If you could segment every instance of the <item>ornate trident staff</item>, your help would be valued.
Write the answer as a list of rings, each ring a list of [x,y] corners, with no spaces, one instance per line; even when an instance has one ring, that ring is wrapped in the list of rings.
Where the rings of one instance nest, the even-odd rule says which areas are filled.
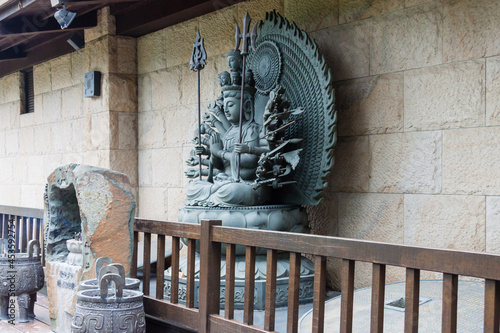
[[[246,70],[246,57],[248,54],[248,38],[251,42],[252,49],[255,49],[255,40],[257,36],[257,26],[260,21],[256,22],[250,34],[250,30],[249,32],[251,19],[247,11],[243,19],[243,33],[241,33],[238,25],[236,22],[236,32],[235,37],[236,43],[235,50],[239,49],[240,42],[241,38],[243,40],[241,53],[242,57],[242,76],[241,89],[240,106],[239,129],[239,143],[242,144],[242,123],[243,115],[244,93]],[[240,175],[241,153],[238,154],[237,173],[237,177],[236,182],[240,182]]]
[[[197,31],[196,40],[193,44],[193,50],[190,61],[190,69],[197,72],[198,90],[198,145],[201,145],[201,114],[200,91],[200,71],[205,67],[207,55],[204,46],[204,40],[200,36],[199,31]],[[202,180],[202,162],[201,164],[202,157],[202,153],[198,154],[199,160],[199,179]]]

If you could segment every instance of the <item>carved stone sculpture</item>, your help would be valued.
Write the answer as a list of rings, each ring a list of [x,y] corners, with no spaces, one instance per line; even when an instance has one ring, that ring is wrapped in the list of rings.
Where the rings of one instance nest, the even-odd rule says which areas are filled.
[[[12,296],[17,296],[19,311],[19,318],[16,320],[21,323],[28,322],[29,318],[34,318],[34,304],[36,300],[36,294],[44,285],[44,275],[43,268],[41,264],[41,255],[40,246],[37,240],[31,240],[28,245],[28,253],[16,253],[14,257],[10,257],[6,255],[0,255],[0,320],[14,320],[15,316],[10,316],[12,310],[9,299]],[[34,247],[38,249],[36,254],[34,254]]]
[[[179,221],[197,223],[204,219],[221,219],[223,226],[251,228],[277,231],[308,232],[308,221],[303,205],[316,205],[321,201],[327,178],[334,161],[333,153],[336,142],[336,116],[330,71],[315,44],[304,32],[275,12],[266,13],[266,18],[248,37],[254,45],[253,51],[249,51],[247,67],[244,74],[245,63],[238,48],[231,50],[227,56],[229,71],[219,73],[218,79],[221,89],[221,95],[210,104],[201,127],[202,139],[197,144],[187,162],[191,167],[202,165],[203,180],[192,180],[187,187],[187,203],[179,212]],[[187,177],[195,179],[200,175],[197,167],[186,171]],[[257,272],[265,271],[265,260],[257,260]],[[308,262],[302,265],[302,272],[310,272]],[[237,27],[237,46],[242,35]],[[237,248],[236,254],[244,254],[244,248]],[[243,106],[240,118],[240,102]],[[244,25],[248,26],[249,22],[244,20]],[[238,130],[242,135],[239,141]],[[181,270],[186,269],[181,263]],[[259,276],[255,279],[266,279]]]
[[[112,273],[120,275],[124,279],[125,283],[124,288],[126,289],[135,290],[139,291],[140,280],[135,278],[125,278],[125,269],[121,264],[117,263],[113,263],[112,259],[107,257],[101,257],[96,260],[96,278],[83,281],[80,282],[80,290],[97,289],[99,288],[99,282],[105,274]],[[106,264],[106,266],[103,265]]]

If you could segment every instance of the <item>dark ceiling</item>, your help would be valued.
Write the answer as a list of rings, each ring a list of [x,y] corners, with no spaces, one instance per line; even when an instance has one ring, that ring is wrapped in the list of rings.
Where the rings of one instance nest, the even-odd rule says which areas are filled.
[[[96,26],[97,22],[97,10],[106,6],[110,6],[111,14],[115,16],[116,20],[117,35],[137,37],[202,15],[242,1],[240,0],[95,0],[9,0],[0,6],[0,77],[5,75],[34,65],[75,50],[67,41],[74,33],[83,37],[83,30]],[[64,2],[67,10],[78,14],[67,29],[62,30],[53,16],[57,9],[51,4]]]

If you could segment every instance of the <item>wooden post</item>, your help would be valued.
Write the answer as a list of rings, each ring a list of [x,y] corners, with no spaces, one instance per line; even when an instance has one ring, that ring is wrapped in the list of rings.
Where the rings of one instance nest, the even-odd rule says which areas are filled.
[[[353,307],[354,285],[355,260],[342,259],[341,292],[341,313],[340,332],[344,333],[348,333],[352,332],[353,320]]]
[[[458,275],[445,273],[443,276],[443,288],[442,311],[442,333],[455,333],[457,329],[457,307],[458,285]]]
[[[381,264],[373,264],[372,275],[372,294],[371,317],[371,333],[383,333],[384,309],[385,285],[386,270],[386,266]]]
[[[156,299],[163,299],[164,278],[165,264],[165,235],[158,234],[157,243],[157,259],[156,280],[157,278],[156,285]]]
[[[419,310],[420,278],[420,269],[406,268],[406,289],[405,312],[405,326],[404,333],[417,333],[418,331]]]
[[[327,258],[322,256],[317,256],[314,257],[315,270],[314,277],[313,307],[312,330],[313,333],[322,333],[324,330],[325,302],[326,286],[326,268]]]
[[[500,282],[495,280],[485,279],[485,298],[484,321],[484,332],[492,333],[495,332],[495,333],[499,331],[500,313]]]
[[[221,220],[201,220],[201,227],[200,252],[199,306],[199,317],[200,319],[198,331],[202,333],[209,332],[209,318],[210,314],[218,314],[220,305],[220,273],[221,251],[221,243],[211,242],[211,236],[212,226],[221,226]]]
[[[171,271],[171,287],[170,302],[174,304],[178,304],[178,296],[179,274],[179,259],[180,241],[180,237],[172,237],[172,248]]]

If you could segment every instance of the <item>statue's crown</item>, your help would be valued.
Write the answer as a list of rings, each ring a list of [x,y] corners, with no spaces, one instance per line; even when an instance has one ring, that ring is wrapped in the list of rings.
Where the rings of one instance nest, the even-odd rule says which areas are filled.
[[[242,72],[241,68],[242,62],[242,58],[239,50],[234,49],[229,52],[227,57],[230,69],[230,72],[226,71],[219,73],[218,77],[222,92],[235,91],[241,91],[242,77]],[[251,70],[247,69],[245,72],[245,86],[244,90],[248,93],[254,94],[256,90],[254,87],[255,81]]]

